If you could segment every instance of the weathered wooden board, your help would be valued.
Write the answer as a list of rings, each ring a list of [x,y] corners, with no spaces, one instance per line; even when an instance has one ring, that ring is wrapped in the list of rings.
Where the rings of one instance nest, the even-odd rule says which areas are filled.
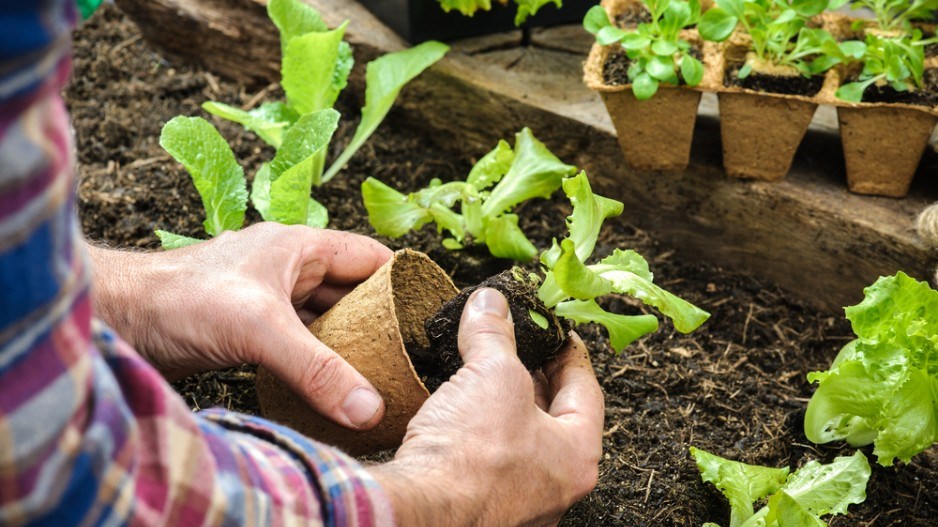
[[[912,227],[915,215],[938,196],[938,159],[929,153],[910,196],[903,200],[857,196],[846,191],[842,153],[831,109],[820,111],[787,179],[780,183],[744,182],[727,178],[721,170],[721,148],[715,100],[705,97],[695,136],[691,166],[682,173],[640,173],[626,168],[611,124],[598,97],[586,90],[580,81],[580,67],[588,40],[578,28],[559,28],[535,32],[528,47],[519,47],[520,35],[510,34],[457,43],[447,58],[403,90],[394,122],[433,132],[426,136],[444,147],[484,152],[496,141],[528,125],[562,158],[587,170],[601,191],[626,203],[624,220],[649,231],[686,258],[698,258],[766,277],[811,303],[834,310],[859,300],[862,288],[879,276],[901,269],[923,279],[931,276],[938,255],[919,240]],[[194,60],[222,74],[252,82],[276,80],[276,59],[279,49],[275,31],[265,17],[260,0],[116,0],[142,27],[146,36],[173,56]],[[331,25],[351,18],[348,34],[359,64],[351,86],[362,89],[361,64],[384,52],[402,49],[406,44],[354,1],[306,0],[320,10]]]

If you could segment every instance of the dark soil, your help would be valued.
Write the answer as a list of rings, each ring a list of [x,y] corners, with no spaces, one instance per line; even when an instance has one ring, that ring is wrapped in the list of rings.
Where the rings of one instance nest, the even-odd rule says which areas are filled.
[[[642,3],[635,3],[629,5],[627,10],[615,16],[615,24],[619,27],[625,29],[631,29],[642,23],[650,23],[652,20],[651,15]]]
[[[766,75],[753,72],[744,79],[738,78],[738,73],[743,64],[735,64],[727,66],[724,76],[724,84],[729,87],[738,87],[766,93],[806,96],[810,97],[816,95],[822,88],[824,81],[824,76],[819,75],[808,78],[800,76],[780,76]]]
[[[870,103],[897,103],[933,107],[938,106],[938,69],[926,69],[923,75],[924,88],[920,90],[900,92],[887,85],[880,86],[873,84],[864,91],[862,101]],[[856,78],[848,80],[853,83]]]
[[[626,221],[608,224],[595,253],[601,257],[618,247],[636,249],[647,258],[659,284],[711,312],[713,317],[698,332],[683,336],[664,320],[658,332],[636,342],[619,355],[612,354],[605,331],[591,324],[576,328],[591,351],[596,372],[606,396],[606,427],[598,488],[566,515],[563,526],[699,526],[707,520],[727,525],[728,505],[715,489],[702,483],[687,450],[691,445],[748,463],[797,467],[813,459],[853,453],[847,446],[812,446],[802,433],[803,410],[813,390],[805,380],[806,373],[826,367],[852,333],[842,316],[810,309],[759,278],[737,274],[686,257],[674,248],[658,245],[652,234],[631,227]],[[80,163],[80,211],[83,230],[90,239],[114,246],[158,250],[153,229],[164,229],[191,236],[203,236],[201,202],[187,174],[160,149],[157,143],[161,124],[178,114],[206,116],[197,106],[209,97],[239,106],[280,97],[275,89],[252,93],[198,69],[166,62],[139,39],[136,29],[108,5],[76,35],[76,74],[65,95],[74,119]],[[425,185],[435,176],[445,181],[464,177],[475,160],[486,152],[443,151],[402,123],[394,113],[343,172],[315,195],[331,210],[333,227],[371,235],[358,187],[370,175],[404,191]],[[907,465],[874,469],[866,502],[829,522],[833,527],[932,527],[938,514],[938,449],[931,448]],[[175,385],[193,408],[219,406],[256,413],[252,366],[195,376]],[[548,247],[570,206],[558,198],[521,207],[522,227],[538,247]],[[260,141],[235,127],[216,121],[250,175],[269,153]],[[431,227],[397,240],[380,239],[393,248],[409,247],[438,255],[439,238]],[[343,96],[340,109],[345,117],[331,156],[352,136],[358,111],[352,96]],[[479,266],[461,264],[449,254],[444,266],[462,286],[478,282]],[[612,296],[603,302],[605,309],[628,313],[650,312],[629,298]]]
[[[427,320],[425,325],[430,344],[428,352],[417,356],[411,351],[415,368],[431,393],[458,371],[463,363],[457,347],[457,337],[460,318],[469,296],[479,288],[488,287],[496,289],[503,293],[508,301],[515,330],[515,339],[519,357],[524,365],[531,371],[538,369],[546,362],[559,354],[566,339],[566,331],[563,324],[537,297],[537,282],[532,282],[521,268],[514,268],[487,279],[475,286],[465,288],[451,301],[444,305],[436,315]],[[533,311],[543,316],[547,323],[546,329],[538,326],[529,314]]]

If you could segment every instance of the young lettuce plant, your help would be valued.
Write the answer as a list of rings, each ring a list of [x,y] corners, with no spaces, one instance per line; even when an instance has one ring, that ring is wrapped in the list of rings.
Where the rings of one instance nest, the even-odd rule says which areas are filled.
[[[808,374],[808,381],[819,385],[808,405],[805,420],[805,434],[811,442],[820,443],[843,439],[854,448],[872,443],[880,465],[891,466],[896,458],[906,462],[938,441],[938,292],[900,272],[894,276],[881,278],[864,290],[865,298],[860,304],[845,309],[857,338],[842,348],[827,371]]]
[[[897,92],[911,92],[923,88],[924,64],[924,46],[927,42],[921,40],[921,31],[915,29],[910,36],[888,37],[868,33],[861,54],[857,57],[863,64],[863,68],[856,81],[842,85],[837,91],[835,95],[842,100],[855,103],[862,102],[864,91],[872,85],[887,85]]]
[[[573,212],[567,219],[568,235],[560,243],[555,239],[550,249],[542,253],[540,260],[544,276],[537,293],[538,298],[559,317],[579,323],[598,323],[608,330],[612,348],[618,353],[635,340],[658,329],[658,319],[653,315],[623,315],[606,311],[595,300],[610,293],[629,295],[655,308],[673,321],[675,328],[684,334],[694,331],[710,317],[709,313],[655,285],[647,262],[635,251],[617,249],[609,256],[594,264],[586,264],[593,253],[604,219],[620,215],[623,210],[623,203],[593,194],[585,171],[576,176],[563,181],[564,192],[573,204]]]
[[[449,12],[453,10],[457,10],[466,16],[472,16],[479,10],[487,11],[491,9],[492,4],[492,0],[438,0],[444,11]],[[515,0],[518,10],[517,10],[514,22],[516,26],[520,26],[529,16],[534,16],[545,5],[552,3],[558,8],[562,8],[562,0]],[[503,5],[507,5],[508,0],[496,0]]]
[[[239,123],[276,149],[277,153],[272,161],[261,166],[254,175],[250,201],[266,221],[324,227],[328,222],[328,211],[310,196],[312,188],[320,186],[333,178],[374,132],[386,116],[403,86],[441,58],[449,47],[433,41],[406,50],[385,55],[369,63],[366,69],[365,105],[361,112],[361,120],[351,141],[327,170],[326,163],[328,147],[340,116],[332,107],[345,86],[353,64],[351,48],[343,39],[348,21],[331,31],[314,8],[299,0],[269,0],[268,14],[280,31],[282,55],[281,73],[286,102],[265,103],[248,111],[218,102],[206,102],[202,107],[211,114]],[[244,183],[220,183],[218,178],[235,176],[233,155],[228,148],[222,149],[217,131],[209,134],[207,126],[186,119],[164,128],[160,143],[189,170],[206,208],[206,230],[213,237],[223,230],[235,230],[241,227],[230,214],[224,228],[210,217],[225,207],[243,211],[246,206],[241,199],[221,200],[219,190],[246,187]],[[167,249],[199,241],[159,231],[158,235]],[[218,153],[219,158],[199,157],[201,151]]]
[[[726,40],[740,25],[752,40],[752,47],[745,63],[738,73],[739,79],[747,78],[753,71],[777,74],[801,75],[806,78],[824,73],[832,67],[862,53],[861,43],[854,41],[838,42],[824,29],[807,27],[808,19],[821,13],[830,5],[829,0],[717,0],[715,7],[705,12],[701,18],[698,28],[701,35],[705,40],[720,42]]]
[[[689,86],[697,86],[703,78],[704,70],[702,63],[690,53],[691,43],[681,37],[680,33],[684,28],[695,25],[700,17],[700,6],[698,0],[643,0],[651,18],[651,22],[639,24],[635,29],[622,29],[613,24],[603,6],[595,6],[588,11],[584,19],[584,28],[596,37],[597,42],[604,46],[618,43],[625,51],[631,62],[627,72],[636,99],[647,100],[656,93],[660,84],[676,86],[682,82]]]
[[[846,514],[849,505],[863,502],[866,498],[866,487],[872,471],[867,460],[860,450],[851,456],[837,457],[829,464],[824,465],[812,460],[790,475],[788,469],[750,465],[726,459],[691,446],[690,450],[700,471],[703,481],[711,483],[725,495],[731,506],[730,527],[827,527],[821,516]],[[767,498],[767,504],[756,512],[752,504]],[[720,527],[714,523],[706,523],[703,527]]]
[[[368,178],[362,185],[362,194],[371,224],[380,235],[396,238],[433,222],[440,232],[445,231],[450,235],[442,241],[445,247],[456,251],[467,245],[485,244],[493,256],[524,262],[534,260],[537,250],[518,226],[518,216],[510,211],[518,205],[533,198],[547,198],[559,188],[564,177],[574,175],[577,168],[563,163],[535,138],[530,129],[525,128],[516,135],[514,150],[504,139],[474,165],[466,180],[445,183],[435,180],[427,188],[405,195],[373,178]]]
[[[910,30],[912,21],[919,20],[931,20],[934,13],[938,8],[938,0],[851,0],[850,5],[851,9],[867,8],[872,11],[878,27],[884,31],[890,31],[899,30],[906,31]],[[840,1],[838,7],[847,1]]]

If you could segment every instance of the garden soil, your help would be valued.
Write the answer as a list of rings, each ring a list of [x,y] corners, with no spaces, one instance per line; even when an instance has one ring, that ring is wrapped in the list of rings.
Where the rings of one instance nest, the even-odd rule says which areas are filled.
[[[590,325],[577,328],[592,352],[595,369],[607,398],[604,449],[598,487],[566,515],[562,526],[699,526],[706,520],[728,525],[728,504],[714,488],[701,482],[687,449],[690,445],[750,463],[797,468],[812,459],[830,460],[837,455],[853,453],[849,447],[811,445],[802,432],[803,411],[813,390],[804,379],[808,372],[824,368],[852,335],[841,315],[813,311],[757,277],[735,274],[683,256],[679,249],[659,245],[652,234],[629,226],[627,211],[624,222],[606,227],[596,253],[603,256],[617,247],[631,247],[646,255],[659,284],[712,312],[712,319],[693,335],[681,335],[665,320],[658,331],[614,356],[603,330]],[[79,210],[85,235],[94,242],[132,250],[158,250],[154,228],[203,238],[200,199],[186,173],[159,148],[160,126],[175,115],[204,115],[198,105],[209,98],[237,105],[250,105],[281,96],[274,88],[251,92],[197,69],[168,62],[145,46],[134,26],[108,5],[83,27],[76,36],[76,73],[65,95],[74,119],[80,165]],[[464,177],[473,162],[486,152],[452,152],[440,150],[395,119],[395,112],[341,174],[315,194],[332,212],[332,227],[371,235],[358,186],[369,175],[400,189],[415,189],[436,177],[446,180]],[[831,526],[930,526],[938,516],[938,451],[933,447],[906,465],[874,469],[865,503],[850,507],[850,515],[831,519]],[[253,366],[194,376],[175,385],[193,409],[219,406],[256,413]],[[548,247],[570,209],[559,199],[528,204],[519,210],[523,228],[539,247]],[[231,125],[218,123],[250,175],[270,152],[262,143]],[[449,256],[441,263],[461,287],[480,281],[494,264]],[[380,239],[393,248],[411,247],[439,256],[439,237],[429,228],[397,240]],[[354,131],[357,102],[344,96],[339,107],[345,117],[330,155],[335,156]],[[629,298],[612,296],[605,301],[606,308],[629,314],[646,311]]]

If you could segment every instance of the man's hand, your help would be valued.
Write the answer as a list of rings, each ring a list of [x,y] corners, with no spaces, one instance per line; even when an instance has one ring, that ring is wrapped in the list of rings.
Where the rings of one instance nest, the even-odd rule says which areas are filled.
[[[262,364],[304,396],[313,407],[338,423],[351,428],[368,429],[379,423],[384,411],[382,399],[367,380],[309,332],[305,326],[390,259],[393,252],[372,239],[348,233],[269,223],[262,223],[238,232],[227,232],[212,240],[164,253],[136,253],[90,248],[94,276],[95,312],[171,380],[201,371],[248,363]]]
[[[481,289],[472,295],[462,315],[458,345],[466,365],[433,394],[410,423],[403,443],[392,462],[370,469],[392,498],[399,525],[553,525],[576,500],[586,495],[597,483],[603,424],[603,398],[585,348],[577,336],[571,333],[570,346],[561,356],[532,377],[516,356],[513,327],[505,298],[493,289]]]

